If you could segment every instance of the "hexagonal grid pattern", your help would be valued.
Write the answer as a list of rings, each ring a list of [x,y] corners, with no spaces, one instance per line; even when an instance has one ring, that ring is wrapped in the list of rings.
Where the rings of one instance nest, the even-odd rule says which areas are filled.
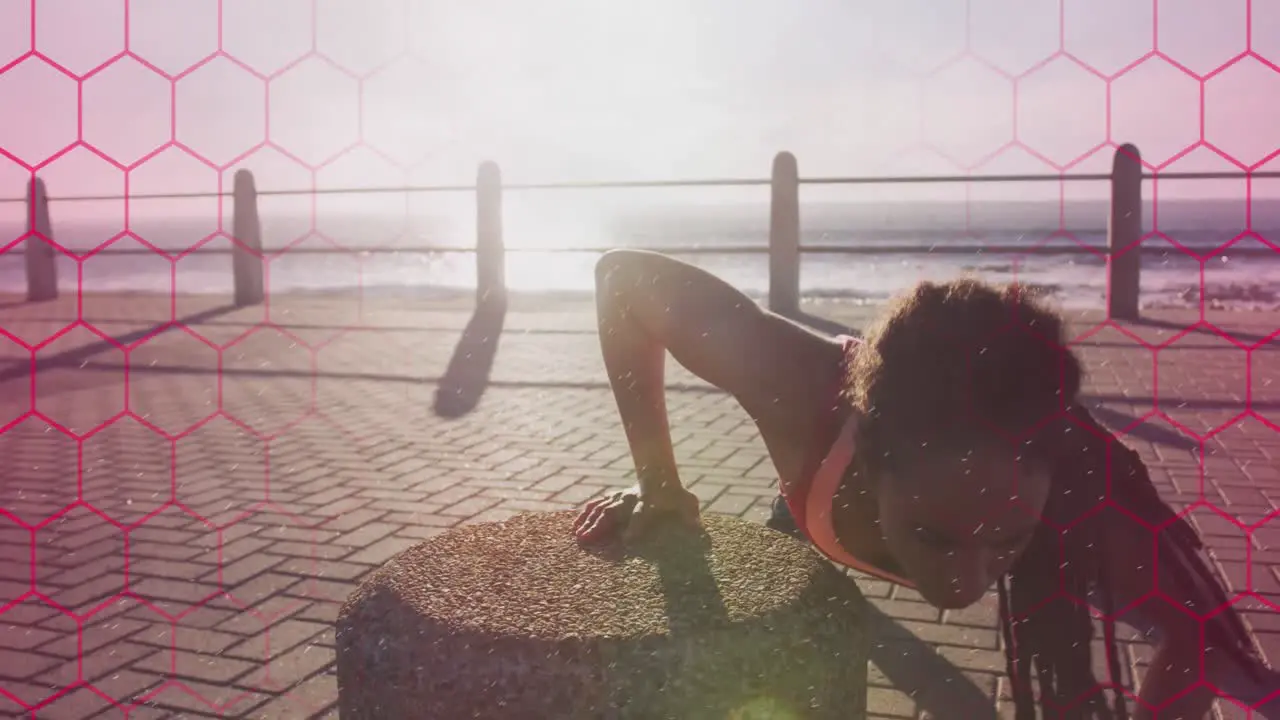
[[[345,162],[398,185],[430,150],[402,117],[369,111],[422,72],[404,44],[371,44],[343,34],[345,4],[323,0],[279,0],[268,13],[253,0],[205,0],[179,12],[162,0],[77,3],[97,30],[86,39],[40,19],[46,0],[14,0],[0,12],[22,15],[23,37],[0,35],[0,83],[38,83],[44,90],[22,104],[44,123],[39,134],[0,119],[0,137],[36,137],[0,153],[28,174],[73,173],[85,163],[110,166],[119,180],[102,194],[122,196],[119,231],[81,253],[44,238],[75,263],[81,283],[68,318],[54,322],[27,308],[0,325],[0,456],[16,469],[0,490],[0,696],[5,711],[90,718],[118,709],[196,714],[303,716],[332,703],[330,618],[353,581],[397,549],[460,521],[571,506],[620,481],[626,465],[604,390],[511,390],[505,407],[458,425],[386,409],[430,404],[395,380],[423,375],[412,364],[443,368],[439,343],[396,329],[397,310],[381,307],[334,324],[336,305],[273,295],[260,318],[245,310],[224,316],[179,297],[178,276],[194,252],[232,240],[222,199],[210,201],[210,222],[177,251],[157,246],[144,218],[133,218],[127,194],[164,188],[166,163],[207,168],[208,190],[223,192],[237,166],[296,178],[295,187],[324,187],[326,173]],[[1144,452],[1162,492],[1207,538],[1214,560],[1273,663],[1280,652],[1280,577],[1276,396],[1277,318],[1215,318],[1204,285],[1206,266],[1248,242],[1280,250],[1251,220],[1253,173],[1272,169],[1280,144],[1217,98],[1280,91],[1280,55],[1253,26],[1280,5],[1262,0],[1230,2],[1240,32],[1238,51],[1213,56],[1160,17],[1199,12],[1189,2],[1134,2],[1152,33],[1109,57],[1086,57],[1078,50],[1083,34],[1106,32],[1081,18],[1110,11],[1094,0],[1023,4],[1019,30],[1043,41],[1043,52],[1020,56],[999,42],[1009,8],[991,0],[968,0],[962,34],[938,56],[886,54],[913,70],[927,114],[920,146],[963,172],[981,173],[1012,151],[1038,159],[1047,172],[1070,172],[1123,143],[1134,115],[1152,112],[1141,88],[1157,82],[1180,85],[1167,113],[1185,128],[1184,139],[1142,150],[1157,203],[1151,239],[1198,264],[1199,311],[1168,334],[1096,318],[1075,327],[1073,346],[1094,369],[1094,393],[1132,410],[1114,424],[1118,435]],[[690,392],[672,401],[673,422],[698,426],[679,445],[693,487],[711,511],[760,516],[770,499],[770,472],[744,416],[720,397]],[[1209,254],[1185,245],[1160,226],[1160,176],[1194,153],[1211,154],[1245,175],[1242,225]],[[866,582],[869,597],[946,653],[969,675],[993,676],[1004,670],[984,621],[928,609],[910,592]],[[131,299],[103,301],[88,290],[100,251],[129,245],[171,271],[174,288],[162,307]],[[507,344],[502,367],[535,384],[604,376],[577,326],[555,328],[574,346],[551,363],[534,338]],[[326,227],[324,199],[309,200],[310,220],[269,256],[269,268],[290,262],[292,248],[328,246],[360,276],[346,233]],[[1007,102],[976,111],[937,100],[957,88],[978,88]],[[236,32],[262,14],[278,21],[277,43],[256,46]],[[1160,530],[1114,498],[1062,530],[1112,512],[1152,532]],[[873,675],[873,712],[900,717],[902,700]],[[315,83],[346,88],[338,108],[307,106]],[[386,0],[369,12],[401,25],[412,3]],[[103,111],[127,87],[132,111],[124,118]],[[225,128],[190,122],[232,106]],[[156,39],[177,26],[189,41],[177,49]],[[318,111],[332,116],[323,134],[308,128]],[[370,347],[361,323],[378,328],[379,351]],[[1188,611],[1188,622],[1201,624],[1213,608]],[[1064,224],[1049,238],[1078,242]],[[426,444],[410,420],[435,431]],[[1170,601],[1154,583],[1149,599]]]

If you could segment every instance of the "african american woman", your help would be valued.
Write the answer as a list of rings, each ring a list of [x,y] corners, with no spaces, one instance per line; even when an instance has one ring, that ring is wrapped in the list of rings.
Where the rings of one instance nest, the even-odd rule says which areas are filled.
[[[1254,716],[1279,719],[1280,674],[1266,666],[1234,609],[1211,613],[1229,600],[1202,557],[1200,538],[1158,495],[1139,456],[1099,425],[1077,401],[1083,369],[1065,345],[1063,321],[1016,286],[998,288],[971,280],[921,284],[892,302],[863,339],[829,338],[761,308],[741,292],[701,269],[656,253],[618,249],[602,256],[597,265],[597,310],[604,359],[637,472],[638,485],[588,503],[574,526],[580,541],[595,542],[643,532],[661,518],[698,524],[700,501],[680,483],[664,398],[664,358],[668,352],[688,371],[731,394],[753,418],[778,473],[780,490],[769,526],[799,535],[836,563],[915,589],[926,601],[943,610],[971,606],[995,585],[1016,717],[1113,718],[1126,718],[1113,616],[1143,632],[1155,648],[1133,713],[1140,718],[1203,718],[1217,697],[1211,685],[1247,704],[1269,703]],[[1109,682],[1095,680],[1091,648],[1095,616],[1104,618]],[[1158,531],[1106,514],[1074,524],[1107,500]],[[1047,601],[1063,593],[1092,603]],[[1202,626],[1175,601],[1208,618]]]

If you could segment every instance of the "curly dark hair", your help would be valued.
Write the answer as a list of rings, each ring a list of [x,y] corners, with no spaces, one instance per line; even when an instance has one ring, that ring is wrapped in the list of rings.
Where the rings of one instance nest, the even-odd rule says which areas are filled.
[[[1081,362],[1067,346],[1062,318],[1017,284],[1000,287],[966,279],[943,283],[924,282],[891,303],[851,361],[846,385],[848,398],[867,420],[860,429],[860,465],[867,471],[900,470],[922,456],[959,452],[1005,442],[1011,450],[1045,462],[1051,469],[1051,492],[1038,531],[1009,574],[998,581],[999,613],[1008,672],[1018,720],[1035,719],[1037,704],[1047,717],[1127,719],[1107,576],[1094,548],[1104,544],[1105,522],[1059,534],[1058,530],[1110,498],[1164,531],[1159,534],[1159,560],[1195,608],[1218,607],[1228,603],[1223,587],[1199,554],[1203,544],[1193,528],[1161,499],[1139,456],[1099,425],[1077,401],[1082,379]],[[1206,640],[1238,657],[1244,669],[1264,667],[1245,627],[1230,608],[1206,623]],[[1110,683],[1101,686],[1094,677],[1092,651],[1095,628],[1090,610],[1078,602],[1043,603],[1062,589],[1078,599],[1097,591],[1109,616],[1103,621]],[[1109,707],[1101,687],[1113,688]],[[1039,687],[1039,703],[1032,686],[1033,676]]]

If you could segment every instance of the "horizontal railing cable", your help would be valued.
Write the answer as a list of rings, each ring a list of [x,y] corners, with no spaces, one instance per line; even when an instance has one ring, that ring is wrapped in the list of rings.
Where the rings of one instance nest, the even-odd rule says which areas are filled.
[[[987,254],[1052,256],[1077,255],[1105,256],[1113,253],[1107,246],[1070,244],[1056,245],[971,244],[935,244],[801,245],[800,252],[808,254],[851,255],[977,255]],[[384,246],[347,248],[300,246],[263,249],[263,255],[269,258],[287,255],[331,255],[468,254],[476,252],[476,248],[459,246]],[[1214,255],[1244,257],[1277,255],[1277,251],[1269,247],[1188,247],[1184,249],[1170,245],[1166,247],[1143,245],[1140,250],[1144,255],[1187,255],[1189,251],[1203,257]],[[151,249],[143,247],[119,248],[108,247],[97,251],[69,251],[81,257],[147,255],[224,255],[233,252],[232,247],[167,248]],[[638,247],[633,249],[648,250],[673,255],[733,255],[766,254],[770,249],[764,245],[737,245],[733,246],[690,246]],[[507,248],[506,254],[537,253],[602,253],[614,248],[603,246],[552,246],[548,247]]]
[[[991,183],[1086,182],[1108,181],[1113,177],[1107,173],[1075,174],[942,175],[928,176],[864,176],[799,178],[800,185],[871,185]],[[769,178],[713,178],[713,179],[557,182],[535,183],[507,183],[502,186],[504,191],[644,189],[712,187],[751,187],[770,186]],[[475,184],[455,185],[409,185],[405,186],[266,189],[258,190],[256,194],[262,196],[350,195],[377,194],[419,194],[475,192]],[[1280,171],[1261,172],[1201,172],[1147,173],[1142,177],[1159,181],[1258,179],[1280,179]],[[128,194],[129,201],[195,199],[232,196],[232,191],[216,192],[181,192]],[[50,202],[101,202],[124,199],[119,195],[79,195],[62,197],[50,196]],[[0,203],[23,203],[25,198],[0,198]]]

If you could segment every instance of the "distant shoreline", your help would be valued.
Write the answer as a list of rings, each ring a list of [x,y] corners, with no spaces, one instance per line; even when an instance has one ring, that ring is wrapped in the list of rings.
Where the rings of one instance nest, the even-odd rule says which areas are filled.
[[[436,286],[373,285],[360,288],[291,288],[277,292],[268,292],[268,298],[305,298],[338,302],[352,302],[362,298],[381,302],[399,300],[428,303],[451,309],[472,307],[475,299],[475,288]],[[1229,312],[1280,312],[1280,293],[1259,284],[1230,284],[1217,287],[1210,286],[1205,309]],[[561,305],[579,305],[593,301],[594,291],[580,289],[546,290],[509,289],[508,298],[513,305],[554,307]],[[876,307],[886,303],[892,298],[862,295],[855,292],[819,292],[801,292],[801,301],[808,306]],[[144,290],[86,290],[81,299],[106,298],[158,298],[166,296],[188,299],[230,299],[230,294],[222,292],[189,292],[167,293]],[[1144,310],[1193,310],[1200,307],[1194,289],[1190,287],[1177,298],[1157,297],[1140,304]],[[40,303],[28,305],[21,293],[0,290],[0,306],[36,306]],[[1053,286],[1028,283],[1029,287],[1052,305],[1062,305]],[[746,289],[743,294],[762,304],[767,304],[768,292]],[[75,297],[75,288],[61,288],[64,299]],[[1093,309],[1103,309],[1105,303],[1100,298]]]

